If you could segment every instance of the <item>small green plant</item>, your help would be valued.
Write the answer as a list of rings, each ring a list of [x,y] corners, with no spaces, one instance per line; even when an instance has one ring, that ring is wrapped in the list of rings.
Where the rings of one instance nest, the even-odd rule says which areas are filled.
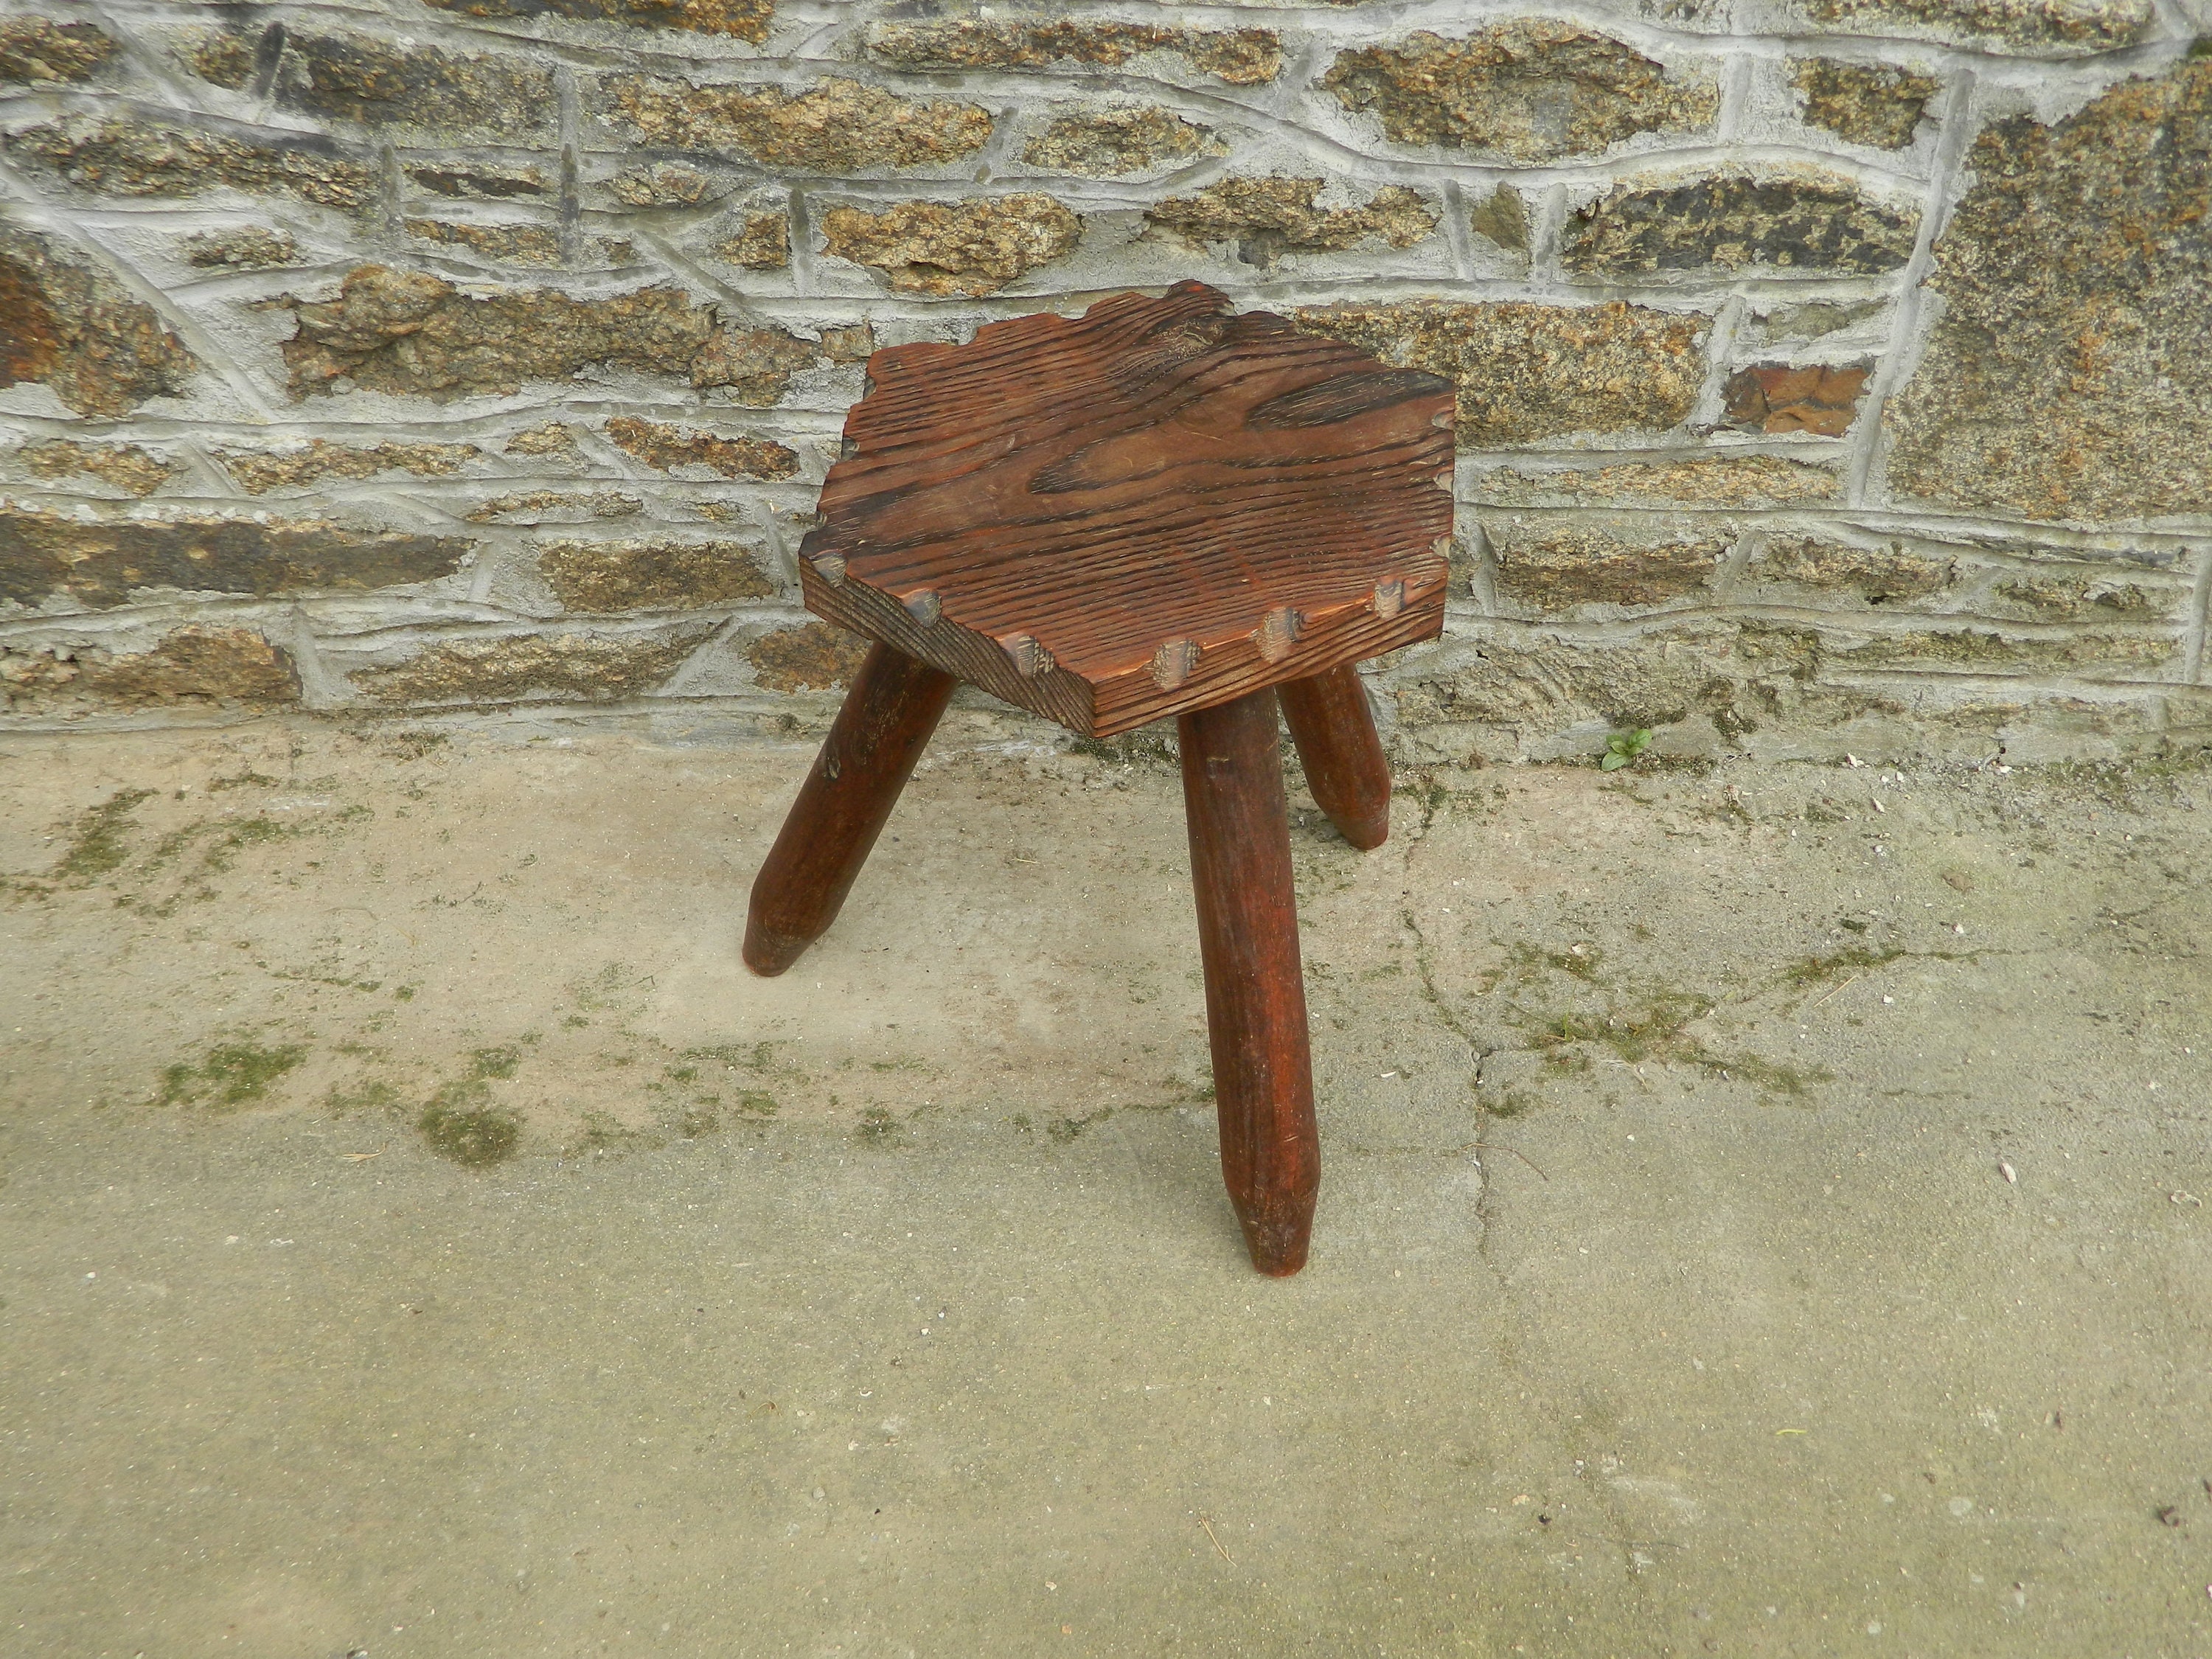
[[[1652,731],[1647,727],[1608,734],[1605,744],[1605,752],[1599,762],[1601,771],[1612,772],[1630,765],[1649,748],[1653,738]]]
[[[243,1042],[212,1046],[198,1066],[179,1062],[165,1069],[160,1098],[162,1104],[209,1104],[219,1109],[243,1105],[264,1098],[271,1083],[301,1063],[308,1051],[301,1044],[264,1048]]]

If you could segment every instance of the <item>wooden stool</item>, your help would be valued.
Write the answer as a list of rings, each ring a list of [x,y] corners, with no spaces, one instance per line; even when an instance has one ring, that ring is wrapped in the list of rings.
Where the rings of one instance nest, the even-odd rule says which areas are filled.
[[[830,925],[960,680],[1092,737],[1108,736],[1176,715],[1225,1182],[1256,1267],[1282,1276],[1304,1265],[1320,1172],[1277,711],[1279,699],[1317,801],[1354,847],[1371,849],[1387,836],[1390,775],[1354,664],[1441,632],[1452,515],[1453,388],[1438,376],[1390,368],[1264,313],[1230,315],[1224,295],[1188,282],[1157,299],[1121,295],[1072,319],[1045,313],[988,325],[966,345],[917,344],[878,350],[801,554],[806,607],[876,641],[753,888],[743,955],[756,973],[781,974]]]

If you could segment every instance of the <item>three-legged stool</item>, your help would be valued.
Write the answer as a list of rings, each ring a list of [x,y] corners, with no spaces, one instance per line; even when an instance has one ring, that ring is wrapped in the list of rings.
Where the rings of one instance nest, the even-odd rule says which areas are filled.
[[[988,325],[966,346],[915,344],[875,352],[800,560],[807,608],[875,641],[753,887],[744,959],[758,974],[781,974],[830,925],[960,680],[1093,737],[1111,735],[1176,716],[1225,1181],[1255,1266],[1267,1274],[1295,1273],[1305,1261],[1320,1173],[1297,918],[1275,713],[1279,702],[1316,800],[1352,845],[1371,849],[1387,836],[1390,777],[1354,663],[1441,631],[1451,523],[1452,387],[1438,376],[1384,368],[1346,345],[1303,335],[1268,313],[1230,315],[1223,295],[1188,282],[1157,299],[1116,295],[1073,319],[1045,313]]]

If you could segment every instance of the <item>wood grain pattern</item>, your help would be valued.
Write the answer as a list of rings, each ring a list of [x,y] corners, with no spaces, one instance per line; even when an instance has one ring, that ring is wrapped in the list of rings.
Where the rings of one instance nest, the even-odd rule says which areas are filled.
[[[1205,982],[1224,1178],[1255,1267],[1274,1277],[1293,1273],[1304,1265],[1321,1176],[1297,915],[1274,696],[1265,688],[1230,702],[1182,714],[1178,721],[1188,837]]]
[[[954,678],[878,643],[871,649],[752,888],[743,954],[748,967],[766,977],[781,974],[834,921],[957,687]]]
[[[1121,295],[1072,319],[1044,313],[986,325],[969,344],[888,347],[870,358],[871,392],[848,416],[846,456],[831,469],[800,561],[809,609],[1085,734],[1106,735],[1434,636],[1441,630],[1451,518],[1452,387],[1438,376],[1384,368],[1346,344],[1304,336],[1269,313],[1229,315],[1224,295],[1188,282],[1157,299]]]
[[[1347,664],[1316,676],[1284,682],[1275,689],[1315,799],[1348,842],[1363,852],[1381,846],[1388,837],[1392,777],[1357,668]]]

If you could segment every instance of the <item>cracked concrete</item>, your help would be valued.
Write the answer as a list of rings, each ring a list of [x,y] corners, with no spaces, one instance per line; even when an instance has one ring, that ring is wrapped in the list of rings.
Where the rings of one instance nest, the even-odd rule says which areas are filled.
[[[1312,1266],[1283,1284],[1250,1273],[1218,1183],[1177,781],[1154,735],[1088,746],[976,702],[954,709],[838,926],[784,981],[749,979],[735,957],[745,889],[811,751],[811,732],[708,709],[343,726],[312,720],[0,738],[7,1112],[0,1121],[0,1449],[9,1652],[429,1656],[651,1647],[672,1653],[2200,1654],[2212,1643],[2212,1060],[2200,847],[2212,773],[2103,769],[1543,766],[1401,773],[1394,841],[1358,855],[1293,792],[1326,1171]]]

